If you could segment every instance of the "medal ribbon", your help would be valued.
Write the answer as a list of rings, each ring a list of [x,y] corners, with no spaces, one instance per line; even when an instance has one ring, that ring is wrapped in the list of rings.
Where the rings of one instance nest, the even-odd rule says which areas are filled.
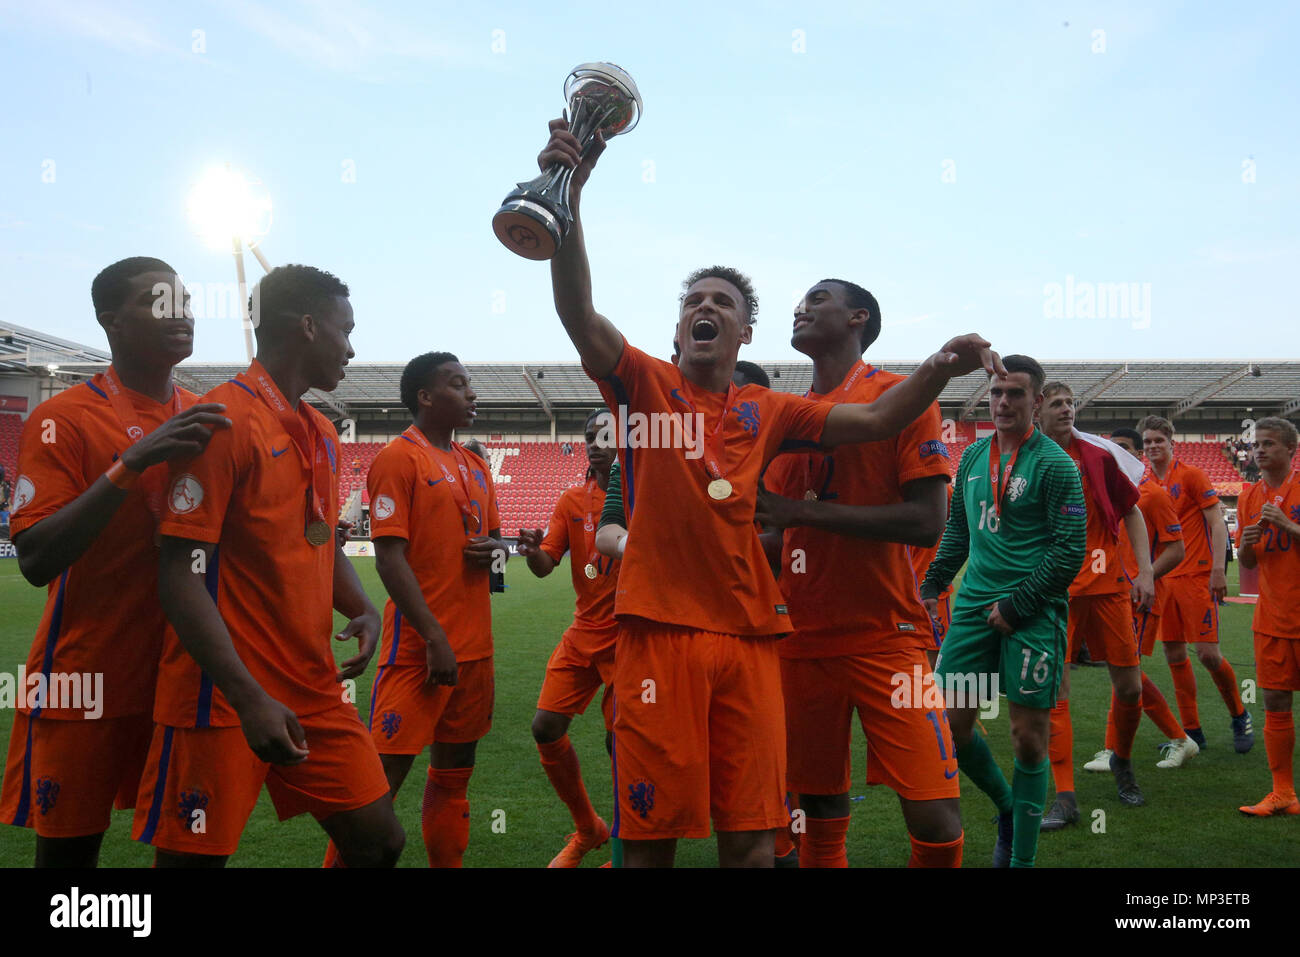
[[[95,376],[91,381],[107,395],[112,409],[128,439],[127,448],[146,436],[134,406],[126,396],[115,371],[111,364],[106,371]],[[152,467],[144,470],[137,483],[145,498],[146,505],[157,524],[161,515],[164,487],[166,483],[166,468]],[[172,409],[169,417],[181,412],[181,396],[173,383]]]
[[[596,527],[594,505],[594,491],[597,485],[595,478],[588,481],[586,488],[586,518],[584,524],[584,542],[588,556],[588,565],[598,567],[598,554],[595,547],[595,533]]]
[[[323,504],[329,493],[329,469],[317,466],[315,435],[309,433],[308,423],[300,413],[291,408],[262,364],[255,359],[247,371],[235,376],[246,385],[253,386],[253,390],[272,411],[295,447],[301,467],[311,480],[307,495],[308,523],[320,522],[328,524]]]
[[[724,427],[727,416],[732,409],[738,391],[734,382],[729,382],[722,411],[714,428],[704,436],[704,466],[708,475],[711,480],[721,479],[725,477],[720,466],[725,454],[725,442]],[[684,392],[686,388],[686,382],[679,369],[679,378]],[[687,402],[690,408],[695,411],[694,403]]]
[[[461,483],[457,482],[454,475],[434,453],[434,448],[417,426],[411,425],[404,433],[424,451],[441,472],[452,492],[453,499],[462,513],[467,537],[471,536],[471,527],[474,534],[482,530],[480,518],[473,512],[469,491],[470,474],[468,466],[461,448],[456,442],[451,443],[451,453],[456,459],[461,476]]]
[[[1018,446],[1011,454],[1009,461],[999,476],[999,467],[1001,456],[996,430],[991,437],[989,457],[990,480],[993,487],[993,509],[995,514],[1001,516],[1001,500],[1019,454],[1034,432],[1034,428],[1031,424]]]

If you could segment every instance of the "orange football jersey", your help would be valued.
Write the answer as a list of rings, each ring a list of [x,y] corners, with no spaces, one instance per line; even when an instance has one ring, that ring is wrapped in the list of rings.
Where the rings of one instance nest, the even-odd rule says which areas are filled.
[[[796,632],[781,644],[782,658],[826,657],[906,647],[933,647],[932,625],[918,597],[916,576],[907,545],[836,534],[806,526],[785,530],[780,582]],[[801,500],[811,491],[819,500],[851,506],[889,505],[904,502],[902,486],[917,479],[949,475],[949,454],[941,438],[941,417],[937,402],[896,437],[881,441],[842,446],[829,453],[801,452],[777,456],[767,471],[763,484],[772,492]],[[871,403],[904,377],[879,370],[859,360],[840,385],[827,396],[809,392],[807,398],[835,403]]]
[[[1284,530],[1266,522],[1260,541],[1253,547],[1259,568],[1260,596],[1256,604],[1252,627],[1256,633],[1287,639],[1300,639],[1300,542]],[[1300,477],[1294,470],[1281,488],[1270,488],[1263,479],[1247,488],[1239,500],[1237,541],[1239,548],[1244,527],[1260,522],[1264,504],[1276,504],[1291,521],[1300,523]]]
[[[302,400],[294,412],[256,360],[247,372],[211,390],[201,401],[224,403],[232,428],[215,430],[204,452],[193,459],[172,463],[161,534],[216,545],[204,572],[206,586],[227,628],[235,650],[255,680],[270,696],[300,715],[314,714],[339,704],[341,694],[332,647],[334,566],[336,550],[338,436],[330,421]],[[173,727],[224,727],[239,724],[238,716],[168,627],[159,674],[155,721]],[[311,477],[307,465],[324,481],[323,511],[331,535],[323,545],[312,545],[306,538]],[[275,402],[297,419],[305,433],[312,457],[305,465],[277,412],[258,394],[259,382],[271,383]]]
[[[1067,451],[1079,471],[1087,508],[1086,531],[1086,557],[1069,590],[1069,596],[1110,594],[1128,591],[1130,586],[1124,566],[1119,536],[1107,528],[1101,510],[1094,505],[1094,496],[1098,491],[1093,488],[1083,462],[1078,439],[1072,439]],[[1122,515],[1118,527],[1125,528]]]
[[[1210,529],[1201,510],[1219,503],[1219,499],[1205,472],[1194,466],[1188,466],[1174,459],[1163,482],[1148,467],[1148,475],[1168,492],[1182,528],[1186,552],[1183,561],[1165,577],[1170,578],[1201,574],[1208,575],[1212,569]]]
[[[616,616],[631,616],[703,631],[749,636],[780,634],[792,630],[784,601],[766,560],[754,521],[757,487],[764,468],[786,443],[817,444],[832,405],[751,385],[715,394],[687,382],[677,367],[626,344],[617,366],[606,378],[596,380],[615,418],[630,532],[616,590]],[[720,500],[710,496],[706,446],[711,438],[723,448],[718,470],[731,488]]]
[[[583,486],[567,489],[561,496],[554,509],[541,547],[554,561],[559,562],[567,550],[570,554],[570,574],[576,596],[575,619],[579,623],[599,627],[609,624],[614,618],[615,590],[619,576],[618,560],[599,554],[595,548],[595,535],[606,494],[593,479],[588,479]],[[596,572],[595,578],[589,578],[586,572],[588,565]]]
[[[449,452],[436,448],[413,425],[380,452],[369,469],[367,484],[371,499],[370,510],[372,538],[396,537],[408,540],[406,558],[419,583],[426,602],[443,629],[458,663],[489,658],[493,653],[489,580],[491,571],[468,563],[462,551],[471,537],[485,536],[500,525],[491,472],[482,459],[453,442]],[[379,660],[384,665],[425,665],[424,641],[390,598],[385,605],[383,634]],[[463,504],[470,510],[470,518],[462,511]]]
[[[150,713],[166,621],[157,596],[156,514],[166,480],[166,465],[159,464],[144,472],[98,537],[75,563],[49,584],[44,612],[26,663],[27,674],[103,674],[102,718]],[[9,531],[14,538],[75,500],[93,484],[132,443],[98,375],[94,380],[63,391],[37,406],[23,425]],[[122,391],[146,434],[198,400],[192,393],[175,386],[175,400],[162,404],[124,387]],[[24,695],[18,709],[45,718],[72,720],[84,718],[84,710],[48,707],[29,709]],[[158,487],[152,507],[146,496],[151,485]]]

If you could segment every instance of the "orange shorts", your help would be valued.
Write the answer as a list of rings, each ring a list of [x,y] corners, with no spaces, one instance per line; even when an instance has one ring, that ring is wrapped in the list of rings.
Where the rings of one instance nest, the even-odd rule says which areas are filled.
[[[1157,610],[1153,609],[1145,612],[1138,610],[1136,604],[1131,604],[1132,614],[1132,626],[1141,656],[1150,656],[1153,652],[1160,628],[1160,617]]]
[[[923,700],[914,701],[914,706],[894,707],[894,694],[901,676],[911,685],[918,666],[922,677],[931,671],[924,650],[902,649],[877,654],[780,660],[787,730],[787,789],[797,794],[830,795],[846,793],[851,787],[851,739],[853,714],[855,710],[867,739],[867,784],[886,784],[908,801],[959,797],[958,766],[942,697],[937,708],[926,708]],[[910,693],[905,702],[913,705]]]
[[[133,826],[133,838],[170,852],[225,856],[233,854],[264,782],[281,821],[309,811],[317,820],[365,806],[387,795],[389,786],[375,747],[352,705],[341,703],[326,711],[299,718],[311,756],[299,765],[281,766],[264,763],[250,750],[239,726],[197,729],[156,725],[145,771],[141,779]]]
[[[1068,647],[1068,660],[1073,661],[1085,642],[1093,662],[1102,662],[1119,667],[1133,667],[1139,665],[1139,647],[1133,627],[1133,606],[1129,593],[1119,593],[1072,596],[1069,601],[1067,633]]]
[[[1218,643],[1218,609],[1210,594],[1208,575],[1189,575],[1175,578],[1165,578],[1165,597],[1160,611],[1161,623],[1160,639],[1167,642]]]
[[[537,709],[571,716],[583,713],[601,686],[606,686],[601,706],[607,732],[613,729],[613,705],[612,688],[614,673],[614,648],[612,644],[605,650],[590,658],[579,649],[590,645],[578,631],[590,635],[591,631],[575,623],[565,632],[550,658],[537,705]]]
[[[140,778],[148,752],[153,723],[149,714],[90,720],[56,720],[15,712],[0,800],[0,822],[34,828],[40,837],[59,838],[101,834],[109,827],[112,809],[134,808]]]
[[[380,666],[371,693],[370,730],[380,754],[418,754],[433,743],[469,743],[478,741],[490,731],[494,702],[494,660],[489,658],[459,663],[457,685],[426,687],[427,671],[424,665]]]
[[[1300,691],[1300,639],[1288,639],[1254,632],[1254,646],[1258,686],[1267,690]]]
[[[622,621],[616,647],[614,776],[616,793],[614,836],[635,840],[708,837],[710,817],[718,831],[770,830],[788,825],[789,815],[785,807],[785,734],[776,636],[747,637],[696,630],[639,619]]]

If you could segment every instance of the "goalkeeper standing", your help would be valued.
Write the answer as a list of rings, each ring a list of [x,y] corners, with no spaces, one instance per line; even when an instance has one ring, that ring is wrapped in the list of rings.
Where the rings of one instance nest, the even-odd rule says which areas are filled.
[[[949,690],[949,718],[960,769],[993,800],[1000,814],[993,866],[1033,866],[1047,788],[1049,719],[1066,661],[1068,588],[1086,557],[1086,507],[1078,472],[1068,454],[1032,426],[1046,378],[1040,364],[1025,355],[1004,358],[1007,376],[994,379],[988,395],[996,433],[974,443],[961,458],[948,522],[937,554],[919,591],[932,616],[936,611],[936,600],[965,562],[966,571],[952,607],[952,621],[935,668],[937,681]],[[1009,786],[984,739],[972,732],[978,702],[951,700],[953,688],[987,687],[980,677],[994,674],[1008,697],[1016,770]]]

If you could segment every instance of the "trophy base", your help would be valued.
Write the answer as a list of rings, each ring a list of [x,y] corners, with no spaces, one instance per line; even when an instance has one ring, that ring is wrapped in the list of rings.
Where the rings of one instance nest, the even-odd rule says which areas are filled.
[[[493,229],[500,242],[517,255],[532,260],[542,261],[551,259],[560,247],[567,229],[565,223],[547,208],[529,199],[522,197],[509,197],[493,217]]]

